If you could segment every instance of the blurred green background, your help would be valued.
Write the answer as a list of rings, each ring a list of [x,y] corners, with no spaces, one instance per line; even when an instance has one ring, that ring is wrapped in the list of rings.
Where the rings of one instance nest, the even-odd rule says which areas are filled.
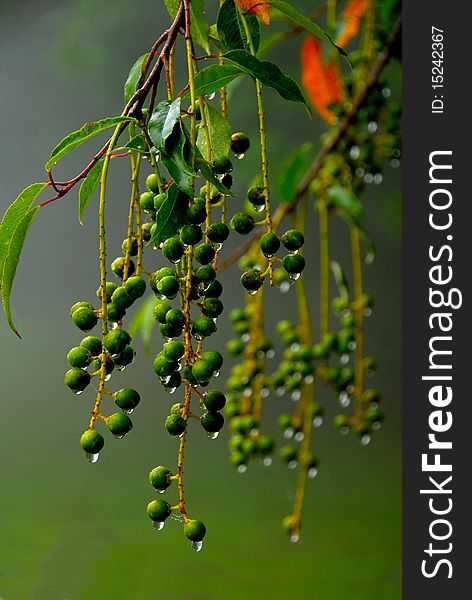
[[[175,465],[177,443],[167,435],[162,425],[171,400],[161,390],[138,343],[138,361],[114,379],[117,386],[129,385],[138,389],[144,400],[133,416],[134,431],[121,442],[110,438],[98,464],[91,467],[80,450],[77,440],[87,424],[92,400],[90,392],[76,397],[63,386],[67,350],[81,339],[68,316],[69,307],[78,300],[93,300],[98,278],[95,207],[89,206],[83,228],[77,223],[76,192],[40,213],[31,230],[17,274],[13,295],[14,315],[24,341],[19,341],[0,320],[1,475],[0,504],[0,600],[88,600],[114,599],[219,600],[307,598],[318,600],[397,600],[401,597],[400,232],[399,172],[387,169],[384,184],[369,190],[366,200],[368,230],[378,249],[378,257],[365,274],[366,289],[376,296],[376,308],[367,325],[367,353],[378,358],[381,367],[372,383],[383,390],[388,420],[368,448],[361,447],[357,439],[341,437],[328,425],[316,431],[314,450],[321,458],[320,474],[309,486],[303,520],[303,544],[291,545],[280,528],[281,518],[291,510],[296,476],[275,462],[270,468],[252,465],[244,475],[237,474],[227,463],[226,434],[211,442],[198,427],[190,434],[186,454],[186,490],[190,514],[205,521],[209,530],[201,554],[192,551],[177,522],[171,520],[160,534],[153,529],[143,510],[153,495],[147,480],[148,470],[157,464]],[[0,0],[0,135],[1,214],[22,188],[45,177],[42,165],[58,140],[87,121],[120,113],[123,83],[132,62],[147,49],[169,20],[161,2],[120,0],[12,1]],[[267,93],[267,119],[271,131],[270,154],[273,174],[291,149],[310,139],[318,149],[322,123],[316,116],[309,122],[303,109]],[[108,213],[110,258],[117,254],[124,235],[128,196],[128,174],[113,164]],[[255,140],[258,131],[249,84],[230,110],[234,130],[246,129]],[[310,299],[317,312],[317,226],[312,216],[307,225]],[[294,292],[283,296],[275,289],[270,294],[267,322],[269,331],[279,318],[294,315]],[[237,267],[223,273],[226,313],[243,302]],[[348,231],[341,222],[332,222],[333,257],[349,267]],[[299,78],[298,40],[291,40],[271,55]],[[55,177],[68,177],[78,172],[96,146],[94,141],[60,166]],[[238,189],[245,190],[247,173],[257,173],[257,152],[251,151],[235,173]],[[289,401],[273,397],[267,403],[268,431],[275,431],[276,416],[291,409]],[[221,347],[232,333],[223,315],[213,345]],[[394,94],[399,95],[400,75],[398,65],[388,68]],[[323,397],[328,407],[328,422],[338,409],[332,397]],[[303,0],[295,4],[307,14],[317,5]]]

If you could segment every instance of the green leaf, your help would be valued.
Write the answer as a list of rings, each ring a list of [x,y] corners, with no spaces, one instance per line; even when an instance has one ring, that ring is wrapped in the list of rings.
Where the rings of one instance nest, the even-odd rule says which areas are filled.
[[[291,152],[285,161],[278,175],[276,183],[278,196],[282,202],[292,202],[296,195],[298,185],[308,169],[312,161],[313,153],[313,145],[308,142]]]
[[[349,288],[347,279],[345,274],[342,268],[339,263],[335,261],[331,261],[330,265],[334,278],[338,291],[340,296],[347,301],[349,300]]]
[[[130,139],[124,146],[125,149],[129,149],[138,152],[142,154],[149,154],[149,148],[146,140],[143,134],[138,134]]]
[[[154,308],[157,301],[155,297],[150,297],[140,306],[134,315],[129,325],[128,331],[133,340],[140,331],[144,350],[146,354],[150,354],[150,343],[153,331],[157,323],[153,315]]]
[[[185,222],[188,205],[188,196],[182,192],[176,184],[172,184],[167,191],[167,198],[156,213],[156,228],[151,239],[148,243],[148,246],[156,245],[169,238],[175,235]]]
[[[165,149],[165,145],[166,141],[172,134],[176,125],[180,119],[181,113],[181,99],[178,98],[173,101],[163,101],[158,104],[154,110],[151,116],[148,127],[149,135],[158,150]]]
[[[209,26],[205,17],[205,0],[191,0],[190,5],[190,31],[192,40],[201,46],[208,55],[211,51],[209,43]],[[180,4],[179,0],[165,0],[166,6],[171,17],[175,18]]]
[[[210,104],[205,104],[204,109],[206,122],[208,129],[208,133],[210,141],[211,152],[212,160],[217,159],[223,156],[228,156],[230,150],[232,129],[227,120],[224,116],[221,111]],[[208,156],[207,142],[204,128],[200,124],[197,137],[197,146],[204,157]]]
[[[127,122],[138,122],[131,117],[117,116],[119,117],[105,118],[99,121],[86,123],[82,128],[68,135],[53,149],[45,166],[46,171],[49,171],[58,160],[71,151],[92,137],[104,130]]]
[[[300,13],[290,4],[282,0],[271,0],[270,5],[278,10],[288,17],[293,21],[317,37],[323,40],[328,40],[331,45],[343,56],[347,56],[345,51],[341,47],[337,46],[329,34],[318,25]]]
[[[144,66],[149,56],[149,53],[146,53],[138,58],[131,68],[124,86],[124,96],[125,102],[128,102],[137,90],[142,79]]]
[[[232,62],[248,73],[260,80],[263,84],[274,89],[286,100],[307,104],[299,86],[292,78],[284,74],[275,63],[268,61],[262,61],[257,58],[245,50],[233,50],[223,55],[223,58]]]
[[[1,278],[0,283],[3,308],[11,329],[20,337],[19,333],[14,325],[11,312],[10,300],[12,288],[17,266],[26,236],[32,221],[35,216],[40,209],[40,206],[36,206],[28,211],[21,219],[18,223],[10,239],[6,255],[0,267],[1,273]]]
[[[195,91],[197,96],[206,96],[216,92],[221,88],[225,86],[238,77],[245,75],[246,71],[233,65],[225,65],[213,64],[201,70],[195,77]],[[189,92],[187,92],[183,95],[188,98]]]
[[[215,176],[212,170],[211,166],[198,152],[195,159],[195,164],[197,168],[201,171],[202,175],[207,181],[211,183],[222,193],[231,196],[235,196],[232,192],[222,184],[220,180]]]
[[[98,160],[88,173],[81,185],[79,191],[78,216],[79,223],[83,226],[83,214],[91,199],[98,184],[101,174],[104,160]]]
[[[225,0],[218,13],[217,22],[217,28],[221,42],[226,50],[244,49],[249,50],[250,48],[242,18],[240,13],[233,0]],[[256,53],[260,44],[260,28],[258,18],[252,13],[248,13],[245,17],[254,49]]]
[[[362,218],[364,217],[364,210],[357,196],[349,189],[339,186],[328,187],[326,191],[330,206],[340,212],[349,222],[358,227],[360,226]]]

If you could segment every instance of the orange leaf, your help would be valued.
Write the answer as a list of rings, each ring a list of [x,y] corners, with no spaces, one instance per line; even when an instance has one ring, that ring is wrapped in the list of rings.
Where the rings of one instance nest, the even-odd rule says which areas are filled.
[[[270,11],[269,7],[268,2],[264,1],[252,0],[235,0],[235,3],[248,12],[251,12],[258,16],[266,25],[270,25]]]
[[[322,118],[330,124],[335,123],[335,114],[327,107],[333,103],[339,103],[342,98],[342,83],[337,68],[333,62],[324,63],[321,44],[313,37],[307,37],[302,46],[301,54],[302,74],[302,81],[309,98]]]
[[[336,41],[337,45],[343,47],[357,34],[360,28],[361,21],[370,3],[370,0],[349,0],[344,10],[341,14],[341,18],[345,21],[344,27],[341,32]]]

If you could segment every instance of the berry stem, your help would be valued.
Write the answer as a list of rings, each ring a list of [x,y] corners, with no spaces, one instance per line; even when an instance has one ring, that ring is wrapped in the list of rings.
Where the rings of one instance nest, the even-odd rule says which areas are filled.
[[[364,376],[363,356],[364,350],[364,307],[362,301],[363,289],[361,245],[359,231],[358,227],[352,227],[351,232],[351,240],[353,271],[354,303],[355,325],[355,341],[356,345],[355,352],[355,362],[354,395],[355,402],[354,409],[354,415],[357,420],[361,419],[363,410],[362,403],[362,399]]]

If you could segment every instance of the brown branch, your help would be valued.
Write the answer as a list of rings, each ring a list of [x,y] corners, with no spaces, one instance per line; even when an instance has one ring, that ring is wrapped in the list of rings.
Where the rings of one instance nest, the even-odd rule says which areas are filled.
[[[273,217],[274,226],[277,227],[287,215],[293,211],[301,199],[308,191],[310,184],[318,175],[328,155],[334,151],[343,138],[353,119],[367,98],[372,88],[377,82],[384,68],[390,59],[393,48],[401,32],[401,17],[395,24],[390,37],[381,56],[373,68],[371,75],[365,86],[354,100],[351,107],[319,153],[303,178],[297,187],[295,198],[292,202],[279,205]],[[256,241],[263,235],[264,231],[259,231],[238,247],[229,257],[220,263],[219,270],[224,270],[243,256]]]

